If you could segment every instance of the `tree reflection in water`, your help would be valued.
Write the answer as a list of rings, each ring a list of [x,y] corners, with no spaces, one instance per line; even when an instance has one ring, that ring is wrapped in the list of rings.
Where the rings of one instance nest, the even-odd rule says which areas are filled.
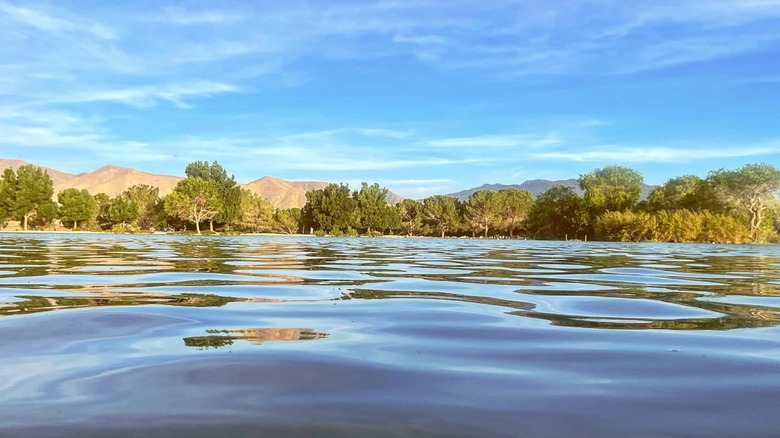
[[[243,340],[258,344],[275,341],[295,341],[316,340],[324,338],[329,334],[319,332],[306,328],[252,328],[250,329],[224,330],[205,330],[210,334],[206,336],[184,337],[184,344],[189,347],[194,347],[200,350],[215,349],[231,345],[237,340]]]

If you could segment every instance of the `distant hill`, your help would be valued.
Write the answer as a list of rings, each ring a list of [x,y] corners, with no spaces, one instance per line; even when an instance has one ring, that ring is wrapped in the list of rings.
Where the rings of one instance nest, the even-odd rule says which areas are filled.
[[[526,189],[536,198],[540,194],[552,187],[556,185],[561,185],[572,188],[577,194],[582,194],[582,191],[579,187],[578,180],[573,178],[564,180],[546,180],[542,179],[528,180],[519,185],[487,184],[447,195],[458,198],[461,202],[468,199],[470,195],[477,191],[484,190],[491,190],[495,191],[507,188]],[[643,184],[640,199],[645,199],[656,186]]]
[[[67,181],[71,180],[75,176],[54,169],[41,166],[36,166],[46,170],[56,187],[60,186]],[[5,159],[0,158],[0,172],[8,168],[11,168],[15,170],[24,165],[31,164],[23,160]]]
[[[266,176],[244,185],[245,188],[269,200],[275,207],[282,208],[303,207],[306,202],[306,192],[313,190],[318,190],[326,187],[329,183],[325,182],[311,181],[287,181],[269,176]]]
[[[108,165],[94,171],[75,175],[66,173],[47,167],[39,166],[48,173],[54,183],[55,195],[66,188],[87,189],[91,194],[104,193],[110,196],[115,196],[120,193],[135,185],[142,184],[158,187],[161,195],[166,195],[172,191],[175,186],[182,177],[149,173],[130,168]],[[276,207],[280,208],[303,207],[306,202],[306,191],[322,189],[329,184],[328,182],[312,181],[289,181],[267,176],[241,186],[267,199]],[[15,170],[24,165],[31,164],[26,161],[0,158],[0,172],[9,167]],[[387,198],[389,203],[394,204],[400,201],[404,198],[389,191]]]
[[[115,196],[120,193],[135,185],[142,184],[158,187],[161,195],[169,194],[182,178],[174,176],[149,173],[130,168],[108,165],[91,172],[76,175],[70,180],[66,181],[58,187],[55,183],[55,192],[70,187],[88,190],[91,194],[104,193],[110,196]]]

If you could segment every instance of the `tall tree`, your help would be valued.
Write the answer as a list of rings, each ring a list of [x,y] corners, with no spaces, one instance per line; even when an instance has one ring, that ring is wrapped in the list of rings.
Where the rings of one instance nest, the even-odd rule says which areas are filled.
[[[0,222],[2,222],[6,219],[14,216],[16,212],[16,206],[15,208],[17,186],[16,173],[12,168],[8,168],[3,171],[2,179],[0,179]]]
[[[122,194],[137,205],[139,210],[139,216],[137,220],[139,227],[146,229],[150,228],[159,218],[155,217],[157,212],[156,206],[160,201],[159,192],[159,188],[143,184],[139,184],[129,188]]]
[[[304,221],[307,226],[314,227],[325,232],[344,231],[359,226],[359,215],[357,207],[357,201],[352,197],[352,193],[347,184],[337,184],[333,183],[320,190],[310,191],[306,193],[307,202],[303,210]]]
[[[508,230],[510,238],[514,236],[514,232],[526,219],[529,211],[533,203],[533,195],[526,189],[506,188],[498,192],[500,202],[503,207],[501,213],[504,224]]]
[[[208,219],[210,229],[213,233],[213,222],[224,223],[231,223],[237,220],[241,213],[241,188],[237,185],[234,175],[229,176],[226,170],[215,160],[211,165],[206,161],[198,161],[189,164],[184,171],[188,178],[200,178],[209,181],[213,181],[217,190],[221,205],[217,214],[213,217]]]
[[[685,209],[698,212],[704,211],[719,212],[724,210],[723,206],[718,200],[714,190],[709,182],[694,175],[685,175],[679,177],[671,178],[661,186],[653,189],[650,193],[647,199],[647,207],[649,211],[674,210]]]
[[[264,198],[246,189],[241,189],[240,215],[236,223],[242,228],[255,232],[259,232],[270,228],[273,216],[274,209],[272,204]]]
[[[763,163],[747,164],[737,170],[728,170],[722,169],[711,172],[708,177],[720,196],[727,202],[734,204],[745,210],[749,217],[750,233],[751,239],[755,241],[758,239],[758,232],[763,220],[764,212],[777,200],[777,196],[780,191],[780,171],[771,165]]]
[[[127,226],[127,225],[137,221],[140,215],[140,209],[137,203],[131,199],[125,194],[120,194],[110,200],[107,209],[107,217],[112,226],[119,225],[123,231]]]
[[[25,165],[18,168],[16,175],[16,187],[15,196],[13,204],[14,216],[22,218],[24,231],[28,230],[28,223],[30,218],[37,214],[43,213],[53,209],[56,213],[56,204],[52,201],[53,193],[53,183],[47,172],[44,171],[37,167],[30,165]]]
[[[438,231],[443,239],[447,232],[458,225],[458,201],[456,198],[442,195],[437,195],[427,198],[423,202],[423,209],[425,217],[433,226]]]
[[[73,188],[67,188],[58,194],[58,201],[60,205],[60,218],[64,221],[72,221],[74,230],[78,229],[78,222],[92,219],[97,214],[97,203],[95,199],[86,189],[80,190]]]
[[[110,228],[111,222],[109,216],[109,210],[111,202],[111,198],[106,194],[101,192],[95,195],[94,196],[97,208],[96,219],[99,227],[104,230]]]
[[[178,182],[172,193],[167,196],[165,203],[165,210],[167,214],[174,216],[186,221],[190,221],[194,223],[196,227],[197,234],[201,234],[200,223],[206,220],[212,220],[219,212],[222,204],[221,203],[218,190],[214,182],[197,177],[188,177]]]
[[[527,225],[530,233],[543,238],[562,238],[566,237],[579,238],[585,226],[583,200],[572,188],[560,185],[556,185],[539,195],[530,209],[527,220]]]
[[[502,205],[500,197],[497,192],[489,190],[481,190],[475,192],[470,195],[465,205],[466,213],[468,217],[474,224],[478,224],[479,228],[484,232],[484,237],[488,237],[489,230],[501,221]]]
[[[408,236],[413,236],[417,231],[418,233],[423,217],[423,207],[421,203],[415,200],[407,198],[397,204],[396,205],[400,220],[404,230]]]
[[[357,200],[357,205],[360,216],[361,227],[370,234],[372,229],[381,228],[383,221],[383,212],[386,202],[387,188],[380,188],[377,182],[369,186],[366,182],[362,182],[360,191],[354,193],[353,197]]]
[[[606,211],[625,211],[633,207],[639,200],[641,193],[643,178],[640,173],[630,168],[612,165],[600,169],[596,169],[586,175],[581,175],[578,182],[580,187],[584,192],[585,206],[589,212],[591,221]]]
[[[394,223],[398,222],[397,212],[386,202],[388,189],[379,187],[377,183],[369,185],[363,181],[360,191],[353,194],[357,202],[357,207],[359,212],[362,229],[371,234],[373,230],[384,230],[393,227]]]

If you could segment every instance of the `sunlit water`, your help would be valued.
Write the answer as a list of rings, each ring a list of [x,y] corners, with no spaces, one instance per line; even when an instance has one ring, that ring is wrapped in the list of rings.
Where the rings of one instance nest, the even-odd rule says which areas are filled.
[[[413,239],[63,235],[2,234],[0,246],[0,436],[280,436],[773,437],[780,436],[780,251],[777,246],[741,246]]]

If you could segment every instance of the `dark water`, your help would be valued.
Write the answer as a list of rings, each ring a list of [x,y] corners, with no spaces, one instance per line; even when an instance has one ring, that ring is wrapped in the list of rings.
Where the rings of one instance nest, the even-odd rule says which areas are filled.
[[[775,246],[624,244],[418,239],[319,239],[315,238],[35,235],[0,234],[0,436],[285,436],[780,437],[780,249]]]

